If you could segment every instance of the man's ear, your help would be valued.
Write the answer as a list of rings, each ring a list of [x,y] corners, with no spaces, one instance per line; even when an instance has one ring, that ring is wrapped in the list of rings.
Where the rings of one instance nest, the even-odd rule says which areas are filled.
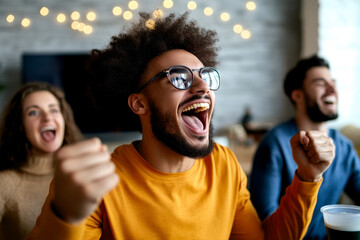
[[[296,89],[292,91],[291,95],[291,99],[295,102],[297,103],[298,102],[303,98],[303,91],[300,89]]]
[[[132,93],[128,98],[128,104],[131,109],[135,114],[140,115],[146,113],[147,105],[147,103],[143,94],[139,93]]]

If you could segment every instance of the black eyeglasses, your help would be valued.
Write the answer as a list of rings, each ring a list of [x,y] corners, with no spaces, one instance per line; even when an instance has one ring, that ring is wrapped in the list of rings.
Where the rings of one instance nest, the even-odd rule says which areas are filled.
[[[153,77],[141,87],[139,88],[139,92],[152,82],[152,81],[163,74],[166,74],[168,78],[174,87],[180,90],[184,90],[189,89],[192,85],[194,80],[193,71],[198,71],[201,77],[208,85],[211,90],[216,91],[220,86],[220,74],[215,68],[211,67],[205,67],[198,69],[191,69],[185,66],[181,65],[176,65],[164,70],[157,74]]]

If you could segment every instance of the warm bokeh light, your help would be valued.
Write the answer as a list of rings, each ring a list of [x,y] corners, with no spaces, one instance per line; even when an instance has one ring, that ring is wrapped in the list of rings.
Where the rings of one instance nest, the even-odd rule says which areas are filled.
[[[84,33],[88,35],[92,33],[93,31],[93,30],[92,26],[88,25],[87,24],[84,28]]]
[[[57,15],[57,21],[60,23],[64,23],[66,20],[66,15],[62,13],[61,13]]]
[[[81,32],[83,32],[86,25],[85,24],[81,22],[82,23],[79,23],[78,31],[79,30]]]
[[[23,18],[21,22],[21,25],[26,28],[27,27],[29,27],[31,23],[31,22],[29,18]]]
[[[233,31],[236,33],[241,33],[243,29],[243,28],[240,24],[236,24],[235,26],[234,24]]]
[[[230,14],[226,12],[222,12],[224,13],[221,13],[220,18],[222,21],[226,22],[230,20]]]
[[[250,1],[246,3],[246,8],[250,11],[252,11],[256,9],[256,5],[255,2],[251,1]]]
[[[74,30],[78,30],[79,29],[79,25],[80,25],[78,21],[74,21],[73,23],[72,21],[71,28]]]
[[[92,11],[91,11],[87,13],[86,17],[88,21],[94,21],[96,18],[96,13]]]
[[[189,1],[187,5],[187,6],[189,10],[193,10],[196,9],[197,5],[196,2],[192,1]]]
[[[204,10],[204,14],[207,16],[211,16],[213,13],[213,9],[210,7],[206,7]]]
[[[130,1],[129,1],[128,5],[129,9],[133,10],[137,9],[139,5],[137,1],[133,0],[132,0]]]
[[[14,15],[10,14],[9,14],[6,19],[7,22],[12,23],[15,19]]]
[[[71,19],[75,21],[80,19],[80,13],[77,11],[73,11],[71,14]]]
[[[47,16],[49,13],[49,9],[46,7],[42,7],[40,10],[40,14],[43,16]]]
[[[128,20],[132,19],[133,15],[131,11],[125,11],[123,14],[123,18],[126,20]]]
[[[172,8],[174,3],[173,2],[172,0],[164,0],[163,2],[163,6],[166,8]]]
[[[154,28],[155,30],[155,21],[152,19],[148,19],[145,24],[146,27],[153,30]]]
[[[243,30],[241,33],[241,37],[244,39],[249,39],[251,36],[251,34],[249,30]]]
[[[122,8],[118,6],[115,6],[112,11],[113,15],[118,16],[122,14]]]
[[[164,13],[163,12],[162,10],[158,9],[156,10],[154,10],[153,15],[155,18],[162,18]]]

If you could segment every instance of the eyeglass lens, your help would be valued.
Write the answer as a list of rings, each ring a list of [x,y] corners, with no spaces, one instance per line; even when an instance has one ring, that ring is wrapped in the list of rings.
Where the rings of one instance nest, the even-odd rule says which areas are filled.
[[[192,85],[193,79],[192,73],[189,69],[181,67],[174,67],[169,70],[169,74],[171,82],[173,85],[175,87],[179,89],[187,89]]]
[[[193,75],[191,70],[187,68],[183,67],[174,67],[170,69],[169,70],[169,76],[170,80],[174,87],[178,88],[179,89],[186,89],[190,88],[193,82]],[[201,69],[200,75],[203,80],[208,84],[211,90],[217,90],[219,87],[219,76],[218,72],[214,69],[210,67],[206,67]]]

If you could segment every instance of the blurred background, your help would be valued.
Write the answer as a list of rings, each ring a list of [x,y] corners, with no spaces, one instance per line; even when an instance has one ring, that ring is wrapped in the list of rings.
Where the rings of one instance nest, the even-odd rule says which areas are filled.
[[[222,78],[221,87],[216,93],[216,107],[214,119],[215,128],[217,132],[239,123],[247,108],[251,109],[253,121],[266,128],[286,119],[293,115],[293,107],[283,92],[282,85],[285,74],[300,58],[316,53],[328,59],[339,90],[339,118],[331,123],[332,127],[340,129],[349,124],[360,125],[360,82],[357,78],[360,74],[360,1],[356,0],[204,0],[135,0],[0,0],[0,112],[12,95],[22,83],[36,79],[53,82],[65,88],[68,100],[73,104],[76,121],[84,133],[115,137],[119,136],[115,129],[102,129],[89,118],[85,121],[81,120],[81,90],[86,76],[81,69],[82,63],[92,48],[105,48],[112,35],[117,35],[129,24],[138,19],[138,13],[143,11],[152,12],[154,18],[174,12],[179,14],[190,10],[190,19],[197,21],[199,25],[217,31],[219,36],[219,68]]]

